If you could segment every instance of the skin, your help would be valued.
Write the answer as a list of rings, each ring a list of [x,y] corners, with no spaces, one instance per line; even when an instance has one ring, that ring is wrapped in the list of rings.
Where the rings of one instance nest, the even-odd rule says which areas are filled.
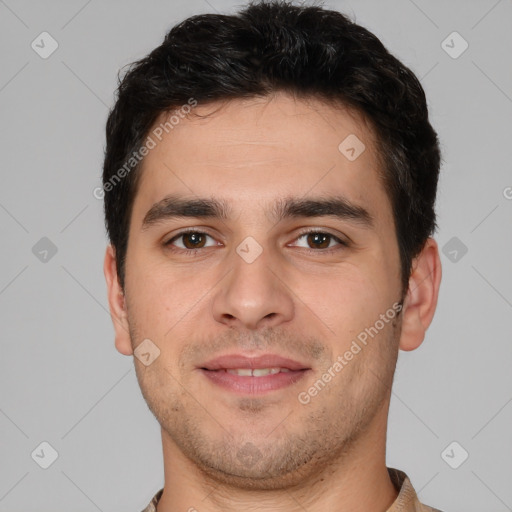
[[[128,356],[147,337],[160,349],[160,355],[147,367],[134,357],[137,376],[144,397],[161,426],[166,485],[157,512],[211,511],[386,511],[398,497],[385,465],[386,430],[392,381],[399,349],[412,351],[421,344],[435,311],[442,272],[437,243],[430,237],[414,262],[402,313],[384,327],[308,404],[299,403],[298,394],[309,389],[350,347],[357,335],[372,325],[402,297],[398,247],[390,201],[378,177],[379,164],[372,129],[357,113],[328,105],[316,99],[297,99],[281,92],[271,97],[197,106],[193,113],[212,114],[204,118],[191,116],[180,121],[145,158],[132,213],[127,253],[125,290],[120,289],[113,248],[107,247],[104,267],[117,351]],[[234,352],[255,355],[272,352],[307,363],[311,369],[300,382],[265,395],[240,396],[211,384],[196,368],[213,357]],[[327,196],[337,193],[368,210],[375,220],[372,228],[332,217],[291,218],[275,223],[268,211],[283,197]],[[142,221],[150,207],[171,192],[192,199],[207,197],[225,200],[233,210],[230,219],[169,219],[142,230]],[[186,256],[191,238],[183,237],[174,240],[175,253],[163,244],[189,226],[207,234],[195,256]],[[337,148],[349,134],[355,134],[367,148],[355,161],[349,161]],[[249,265],[235,250],[250,235],[261,245],[262,253]],[[348,248],[329,238],[324,245],[300,234],[307,227],[351,241]]]

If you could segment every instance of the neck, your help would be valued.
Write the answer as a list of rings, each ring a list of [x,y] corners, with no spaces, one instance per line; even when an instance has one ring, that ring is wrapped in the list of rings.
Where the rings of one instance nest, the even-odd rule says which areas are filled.
[[[157,507],[157,512],[176,512],[180,511],[201,512],[237,512],[243,510],[252,510],[256,503],[260,512],[323,512],[327,510],[335,510],[339,512],[386,512],[396,499],[398,493],[389,476],[385,461],[387,409],[384,414],[378,414],[368,431],[361,434],[351,448],[329,464],[312,470],[309,475],[284,488],[261,490],[242,489],[215,481],[184,455],[166,432],[162,430],[165,481],[163,494]]]

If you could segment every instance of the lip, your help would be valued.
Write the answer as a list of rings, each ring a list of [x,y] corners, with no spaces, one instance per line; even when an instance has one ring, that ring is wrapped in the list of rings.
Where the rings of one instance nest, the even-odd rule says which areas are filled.
[[[309,373],[311,368],[300,362],[273,354],[267,354],[256,357],[250,357],[240,354],[232,354],[214,358],[197,369],[212,383],[234,393],[244,395],[259,395],[285,388],[296,383]],[[258,377],[250,376],[241,376],[229,373],[225,370],[235,369],[276,368],[275,367],[285,368],[290,371]]]
[[[292,371],[305,370],[311,369],[309,366],[300,362],[274,354],[266,354],[256,357],[249,357],[242,354],[229,354],[210,360],[198,368],[209,370],[236,369],[274,368],[273,367],[287,368]]]
[[[241,395],[259,395],[282,389],[291,386],[304,378],[311,370],[296,370],[288,372],[258,377],[250,376],[241,376],[228,373],[226,370],[212,370],[200,369],[199,371],[213,384],[231,392]]]

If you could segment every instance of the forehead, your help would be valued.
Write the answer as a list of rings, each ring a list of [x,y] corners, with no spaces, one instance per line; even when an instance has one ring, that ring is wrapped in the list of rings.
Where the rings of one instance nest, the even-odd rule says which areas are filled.
[[[309,194],[318,195],[340,193],[353,202],[368,205],[382,205],[389,215],[389,203],[379,176],[381,168],[374,132],[364,118],[356,112],[340,106],[331,105],[317,99],[297,99],[285,94],[277,94],[271,97],[232,100],[222,103],[198,104],[189,116],[175,117],[169,123],[169,114],[160,117],[150,132],[154,146],[144,158],[133,213],[142,216],[149,207],[170,193],[191,196],[216,196],[246,209],[253,203],[272,202],[283,196],[305,197]]]

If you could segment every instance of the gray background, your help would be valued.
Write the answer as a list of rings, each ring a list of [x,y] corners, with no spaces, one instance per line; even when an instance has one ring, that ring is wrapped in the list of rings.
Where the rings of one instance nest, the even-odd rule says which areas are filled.
[[[0,511],[140,511],[164,482],[159,425],[146,407],[137,384],[132,359],[115,351],[102,268],[105,244],[101,202],[93,197],[93,189],[100,185],[105,119],[112,103],[118,69],[159,45],[167,29],[185,17],[202,12],[231,12],[241,1],[216,0],[158,1],[0,1],[0,92],[2,160],[0,198],[1,253],[0,288],[1,339],[0,371]],[[512,510],[512,273],[509,266],[512,259],[512,1],[353,0],[324,3],[347,14],[378,35],[386,46],[416,72],[426,90],[433,122],[442,142],[444,157],[438,202],[440,228],[436,237],[445,252],[442,256],[444,274],[437,313],[423,345],[416,351],[400,354],[390,412],[387,465],[407,471],[422,501],[450,512],[499,512]],[[52,55],[43,60],[30,46],[46,30],[60,45]],[[52,457],[40,442],[47,441],[59,455],[47,470],[37,464]],[[446,38],[455,30],[470,44],[465,53],[453,58],[463,47],[461,39]],[[470,456],[457,470],[447,465],[460,463],[465,449]],[[58,251],[45,253],[48,245],[49,238]],[[454,451],[444,449],[455,440]]]

